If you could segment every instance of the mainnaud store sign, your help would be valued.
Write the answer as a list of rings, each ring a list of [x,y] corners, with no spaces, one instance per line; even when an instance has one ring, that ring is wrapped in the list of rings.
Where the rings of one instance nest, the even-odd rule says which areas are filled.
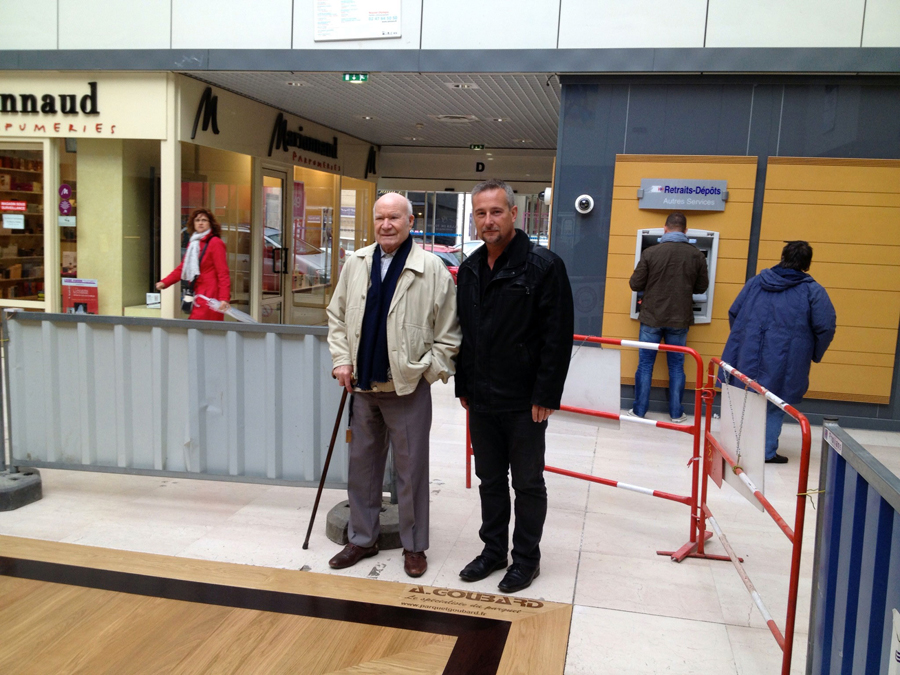
[[[73,73],[5,72],[0,75],[0,138],[31,137],[166,139],[166,74]]]
[[[371,144],[227,91],[180,75],[179,82],[181,104],[179,137],[182,141],[322,171],[372,180]]]

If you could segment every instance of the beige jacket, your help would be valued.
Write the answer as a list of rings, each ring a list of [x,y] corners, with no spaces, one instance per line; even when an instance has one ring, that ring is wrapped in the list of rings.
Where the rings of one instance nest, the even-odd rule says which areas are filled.
[[[430,385],[438,379],[446,382],[455,370],[454,357],[459,349],[461,337],[456,308],[456,289],[450,274],[440,259],[424,250],[414,242],[397,283],[387,318],[387,336],[390,370],[395,392],[400,396],[411,394],[423,376]],[[327,311],[329,322],[328,341],[334,367],[352,364],[354,380],[357,375],[357,356],[374,251],[376,243],[353,252],[346,261]]]

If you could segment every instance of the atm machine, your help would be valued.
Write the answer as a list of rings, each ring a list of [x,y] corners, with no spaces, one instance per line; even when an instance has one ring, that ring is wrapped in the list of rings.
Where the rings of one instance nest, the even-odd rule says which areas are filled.
[[[704,255],[707,261],[709,280],[709,286],[706,293],[693,295],[694,324],[707,324],[711,322],[715,282],[715,277],[719,238],[719,232],[689,229],[687,235],[690,243],[698,248]],[[635,265],[639,262],[642,252],[651,246],[658,244],[664,233],[664,228],[638,230],[636,234]],[[632,292],[630,317],[634,319],[639,319],[639,305],[642,293]]]

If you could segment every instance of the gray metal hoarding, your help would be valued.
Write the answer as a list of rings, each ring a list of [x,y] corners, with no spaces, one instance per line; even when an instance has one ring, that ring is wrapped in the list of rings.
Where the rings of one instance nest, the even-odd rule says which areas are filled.
[[[12,465],[19,465],[171,475],[271,483],[311,485],[319,481],[342,390],[332,379],[325,327],[291,326],[36,313],[16,311],[4,315]],[[347,476],[345,433],[339,433],[328,479],[329,487],[345,487]]]

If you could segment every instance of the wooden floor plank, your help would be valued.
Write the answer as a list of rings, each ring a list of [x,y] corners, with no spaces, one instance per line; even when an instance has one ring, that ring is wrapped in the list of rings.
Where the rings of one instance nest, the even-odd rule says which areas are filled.
[[[454,663],[455,672],[469,672],[458,664],[475,662],[474,644],[491,645],[499,673],[563,673],[572,605],[452,589],[179,558],[0,536],[0,571],[13,576],[0,576],[0,673],[175,673],[189,675],[204,673],[283,673],[368,675],[442,673]],[[465,631],[494,626],[477,642],[446,632],[442,625]],[[58,574],[70,579],[70,585],[14,577],[18,574],[40,579]],[[27,667],[17,665],[18,651],[40,656]],[[335,608],[306,617],[304,607],[329,607]]]
[[[402,652],[386,657],[369,661],[338,671],[333,671],[323,675],[441,675],[452,651],[457,638],[448,637],[427,646]]]

